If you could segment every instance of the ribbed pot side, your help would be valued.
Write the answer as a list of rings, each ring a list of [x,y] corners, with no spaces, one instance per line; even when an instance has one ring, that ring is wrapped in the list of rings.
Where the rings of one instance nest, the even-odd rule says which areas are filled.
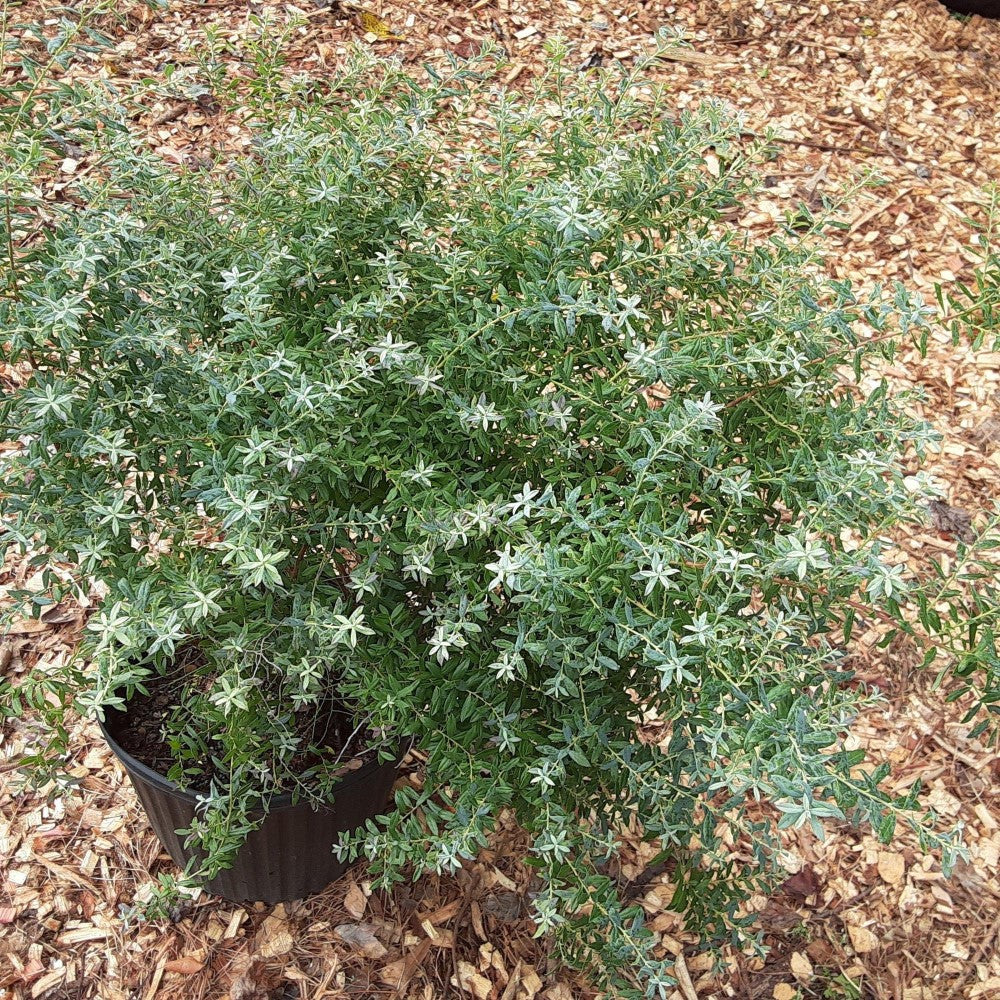
[[[369,819],[385,812],[397,773],[398,761],[379,764],[375,761],[351,772],[336,786],[332,804],[317,809],[307,802],[292,803],[289,794],[275,798],[260,828],[250,833],[231,867],[204,883],[205,889],[232,902],[258,901],[268,903],[291,901],[320,891],[347,871],[348,864],[338,861],[332,851],[341,833],[358,828]],[[127,753],[115,738],[122,732],[128,714],[107,709],[101,729],[110,747],[122,763],[145,810],[153,830],[175,864],[184,869],[191,856],[176,831],[188,827],[195,815],[195,795],[183,790]]]
[[[1000,0],[941,0],[944,6],[956,13],[969,14],[977,14],[990,18],[1000,18]]]

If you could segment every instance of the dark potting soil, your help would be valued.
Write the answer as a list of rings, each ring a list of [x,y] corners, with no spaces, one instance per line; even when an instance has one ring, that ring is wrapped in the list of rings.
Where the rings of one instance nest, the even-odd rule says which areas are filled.
[[[366,728],[358,730],[355,716],[343,702],[331,697],[314,708],[292,714],[292,728],[304,749],[294,757],[287,769],[289,788],[278,786],[274,792],[290,791],[293,782],[318,766],[338,761],[338,769],[345,772],[356,769],[374,756],[365,750],[374,740],[374,734]],[[192,681],[189,674],[201,664],[199,656],[177,660],[178,673],[152,678],[145,683],[149,695],[137,693],[130,699],[126,718],[116,723],[112,734],[119,746],[134,758],[164,777],[178,763],[163,735],[165,724],[176,709],[177,696],[182,687]],[[203,775],[190,777],[185,786],[190,792],[206,791],[213,778],[224,787],[228,782],[228,775],[218,773],[211,761],[202,759],[185,764],[203,768]]]

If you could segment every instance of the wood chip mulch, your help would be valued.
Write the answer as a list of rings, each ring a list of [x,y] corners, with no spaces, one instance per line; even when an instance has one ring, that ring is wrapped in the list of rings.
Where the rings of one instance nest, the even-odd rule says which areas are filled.
[[[805,205],[842,199],[845,228],[831,232],[830,272],[863,285],[900,279],[934,303],[934,286],[968,280],[973,265],[971,220],[982,221],[983,185],[1000,177],[1000,22],[954,18],[936,0],[831,0],[827,3],[732,0],[598,4],[589,0],[370,0],[370,4],[204,0],[154,10],[137,3],[103,25],[116,43],[83,70],[125,88],[175,67],[170,86],[135,125],[166,160],[190,163],[212,145],[239,148],[246,138],[196,83],[201,32],[210,27],[238,61],[241,41],[264,14],[280,25],[303,15],[285,43],[291,69],[332,73],[357,42],[413,66],[469,56],[490,39],[509,53],[508,86],[523,86],[538,71],[547,39],[566,38],[581,68],[635,59],[663,26],[682,26],[691,44],[657,66],[679,110],[714,96],[744,111],[750,131],[774,130],[780,155],[766,167],[761,194],[735,222],[763,234]],[[503,822],[490,848],[453,878],[426,878],[389,895],[372,892],[361,867],[313,899],[285,906],[244,908],[201,894],[164,921],[138,922],[131,909],[170,864],[149,831],[129,785],[91,724],[77,720],[64,783],[38,792],[20,788],[15,763],[45,732],[29,717],[3,726],[0,753],[0,1000],[140,1000],[383,997],[571,1000],[595,995],[578,978],[548,960],[544,943],[532,938],[526,898],[530,874],[518,860],[522,837],[513,823]],[[831,1000],[994,1000],[1000,996],[1000,754],[970,736],[961,705],[947,705],[905,643],[878,650],[875,631],[856,640],[855,665],[885,696],[885,705],[859,719],[852,738],[876,760],[891,760],[898,789],[923,781],[921,801],[948,825],[963,824],[970,855],[949,881],[906,831],[887,849],[867,832],[832,823],[823,842],[793,831],[786,836],[788,878],[779,894],[753,900],[770,952],[763,960],[730,954],[720,966],[698,951],[670,904],[666,875],[649,879],[642,901],[664,954],[675,955],[678,985],[671,1000],[827,998]],[[995,503],[1000,467],[1000,354],[972,350],[942,333],[932,336],[926,357],[905,350],[883,372],[896,388],[924,394],[917,407],[944,436],[928,467],[948,493],[923,528],[895,539],[915,570],[954,556],[957,538],[981,524]],[[0,669],[10,675],[50,667],[70,655],[88,609],[62,607],[0,639]],[[0,592],[38,584],[25,561],[8,561],[0,576]],[[34,0],[7,8],[12,23],[56,16],[56,4]],[[622,873],[635,879],[650,859],[636,846]],[[62,180],[88,166],[67,149]],[[24,376],[0,366],[0,382]]]

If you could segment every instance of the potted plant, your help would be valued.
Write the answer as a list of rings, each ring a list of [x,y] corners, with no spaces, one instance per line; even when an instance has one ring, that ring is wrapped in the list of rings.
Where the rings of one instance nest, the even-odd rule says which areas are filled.
[[[330,90],[299,87],[251,105],[253,145],[206,168],[165,166],[123,130],[99,133],[105,173],[21,253],[1,311],[10,358],[31,363],[24,385],[0,404],[4,427],[23,443],[5,472],[3,510],[8,542],[53,554],[52,599],[97,577],[108,590],[86,633],[90,671],[73,682],[76,700],[99,714],[169,683],[161,727],[171,759],[165,776],[201,796],[194,838],[209,861],[231,861],[233,846],[294,772],[304,748],[321,759],[324,747],[297,727],[335,701],[365,735],[360,745],[391,760],[410,737],[426,757],[424,782],[396,790],[396,810],[341,838],[338,858],[366,856],[380,885],[426,869],[451,870],[477,854],[498,815],[510,809],[531,835],[536,924],[623,996],[667,990],[670,966],[651,954],[639,911],[612,864],[628,837],[654,842],[669,865],[676,907],[711,940],[748,927],[739,903],[773,876],[774,823],[752,805],[766,797],[786,828],[848,818],[888,836],[913,803],[888,796],[842,740],[866,696],[844,665],[844,645],[864,620],[899,618],[908,599],[939,633],[931,647],[961,649],[967,630],[933,616],[884,540],[888,525],[920,514],[926,483],[904,486],[900,447],[922,447],[930,432],[901,416],[884,386],[858,391],[871,359],[926,322],[924,306],[897,288],[890,303],[820,279],[813,231],[756,240],[727,220],[753,188],[738,119],[716,102],[679,115],[646,76],[580,78],[553,45],[548,73],[527,97],[504,91],[481,63],[423,84],[391,67],[364,65]],[[337,794],[334,771],[311,767],[321,792]],[[981,629],[970,657],[996,657]],[[751,853],[739,867],[729,857],[734,837]]]

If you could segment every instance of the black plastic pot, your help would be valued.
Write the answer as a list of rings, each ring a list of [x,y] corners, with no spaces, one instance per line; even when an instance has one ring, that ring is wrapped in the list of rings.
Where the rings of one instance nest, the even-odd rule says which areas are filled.
[[[941,0],[945,6],[956,13],[971,14],[979,14],[984,17],[995,18],[1000,18],[1000,0]]]
[[[385,811],[397,772],[398,760],[380,765],[376,760],[347,774],[336,788],[332,805],[315,810],[309,802],[292,803],[290,794],[274,798],[260,828],[251,833],[239,851],[233,867],[204,882],[204,889],[233,902],[257,901],[274,903],[299,899],[323,889],[349,868],[349,864],[337,860],[332,850],[342,832],[352,830]],[[192,856],[175,830],[187,828],[195,814],[196,795],[183,790],[127,753],[115,738],[126,726],[127,712],[106,710],[102,731],[110,747],[122,763],[145,810],[155,834],[174,862],[183,869]]]

